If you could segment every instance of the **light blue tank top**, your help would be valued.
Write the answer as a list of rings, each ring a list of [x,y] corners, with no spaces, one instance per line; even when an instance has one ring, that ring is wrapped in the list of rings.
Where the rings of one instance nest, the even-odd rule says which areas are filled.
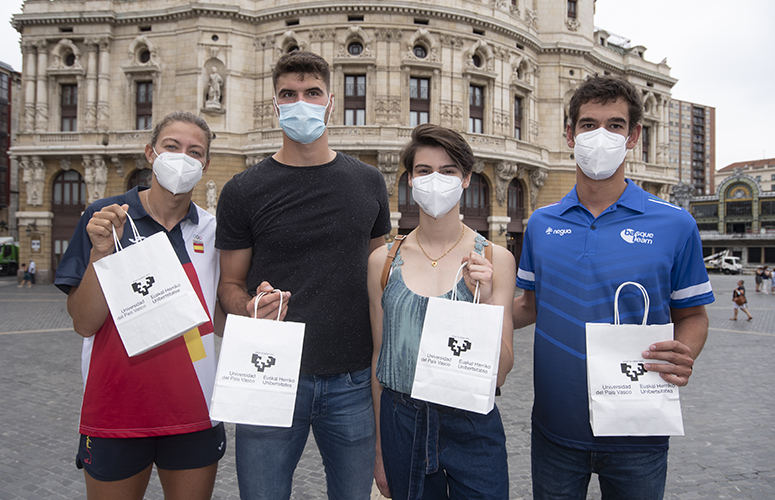
[[[394,391],[406,394],[411,394],[420,342],[428,302],[428,298],[412,292],[406,285],[403,279],[401,267],[403,263],[399,249],[392,264],[392,273],[383,292],[381,301],[383,312],[382,344],[378,359],[376,377],[382,385]],[[462,278],[457,284],[457,299],[469,302],[473,302],[473,296]],[[476,235],[475,250],[483,255],[483,247],[488,244],[484,237]],[[440,297],[451,299],[452,290]]]

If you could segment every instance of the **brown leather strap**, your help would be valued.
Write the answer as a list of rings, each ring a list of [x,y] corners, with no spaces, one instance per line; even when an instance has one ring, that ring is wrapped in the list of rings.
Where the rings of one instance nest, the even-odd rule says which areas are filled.
[[[484,257],[491,263],[493,263],[492,257],[493,249],[493,244],[491,241],[487,240],[488,245],[484,247]]]
[[[386,259],[383,269],[381,280],[381,286],[383,290],[386,286],[389,277],[391,265],[394,260],[397,253],[402,243],[406,237],[405,235],[396,235],[395,240],[388,253]]]

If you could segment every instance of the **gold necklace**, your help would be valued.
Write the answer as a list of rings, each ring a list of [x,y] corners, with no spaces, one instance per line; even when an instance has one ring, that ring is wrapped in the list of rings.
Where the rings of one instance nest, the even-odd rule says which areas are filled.
[[[437,266],[439,260],[440,260],[452,251],[462,239],[465,232],[465,225],[460,224],[463,226],[460,237],[458,239],[444,254],[439,257],[435,259],[431,258],[427,253],[422,246],[420,242],[419,235],[419,231],[416,235],[416,239],[418,240],[418,244],[421,250],[426,257],[430,260],[433,267]]]
[[[150,204],[149,195],[149,193],[150,189],[149,189],[145,191],[146,193],[146,201],[152,218],[158,222],[158,220],[154,213]]]

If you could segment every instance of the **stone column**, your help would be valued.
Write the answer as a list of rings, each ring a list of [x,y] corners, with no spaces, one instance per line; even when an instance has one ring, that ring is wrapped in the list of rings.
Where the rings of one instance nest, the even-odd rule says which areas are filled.
[[[110,66],[110,41],[107,37],[99,40],[99,62],[98,85],[97,112],[97,130],[101,131],[105,131],[109,129],[109,100]]]
[[[44,132],[48,131],[48,93],[46,73],[48,64],[47,49],[47,43],[45,40],[37,41],[37,75],[35,113],[35,132]]]
[[[22,43],[22,49],[24,56],[23,76],[25,83],[25,95],[24,114],[22,124],[22,132],[28,133],[34,131],[35,125],[35,110],[36,88],[36,48],[32,42],[27,41]]]
[[[86,93],[85,91],[86,100],[84,109],[85,115],[84,126],[84,130],[94,131],[97,126],[97,102],[97,56],[98,46],[96,40],[90,39],[85,41],[88,53],[87,55],[86,78]]]
[[[489,216],[487,219],[489,226],[490,241],[494,243],[505,247],[507,243],[508,225],[511,221],[511,218],[507,216]]]

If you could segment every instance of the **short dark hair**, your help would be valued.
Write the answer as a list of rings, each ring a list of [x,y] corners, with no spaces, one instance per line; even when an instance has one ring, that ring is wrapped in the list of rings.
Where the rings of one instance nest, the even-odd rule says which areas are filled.
[[[291,73],[305,74],[312,75],[319,78],[325,82],[327,92],[330,90],[330,68],[326,60],[320,56],[311,52],[298,50],[287,53],[279,58],[275,65],[272,73],[273,85],[276,92],[278,77]]]
[[[631,133],[643,117],[643,104],[638,90],[629,82],[621,78],[609,76],[600,76],[595,74],[586,78],[571,97],[569,108],[569,116],[571,131],[575,131],[575,127],[578,119],[581,106],[589,102],[594,102],[606,104],[621,98],[628,104],[629,118],[629,133]]]
[[[150,143],[154,148],[161,132],[165,127],[174,122],[183,122],[192,124],[197,126],[202,130],[205,139],[206,155],[206,159],[210,160],[210,146],[213,135],[205,120],[187,111],[176,111],[167,115],[160,121],[156,125],[153,130],[151,136]]]
[[[410,142],[403,148],[400,154],[400,160],[411,177],[414,164],[414,158],[418,149],[422,147],[436,147],[444,149],[456,165],[463,173],[464,178],[473,171],[474,155],[468,143],[459,133],[447,128],[432,124],[423,124],[415,127],[412,133]]]

